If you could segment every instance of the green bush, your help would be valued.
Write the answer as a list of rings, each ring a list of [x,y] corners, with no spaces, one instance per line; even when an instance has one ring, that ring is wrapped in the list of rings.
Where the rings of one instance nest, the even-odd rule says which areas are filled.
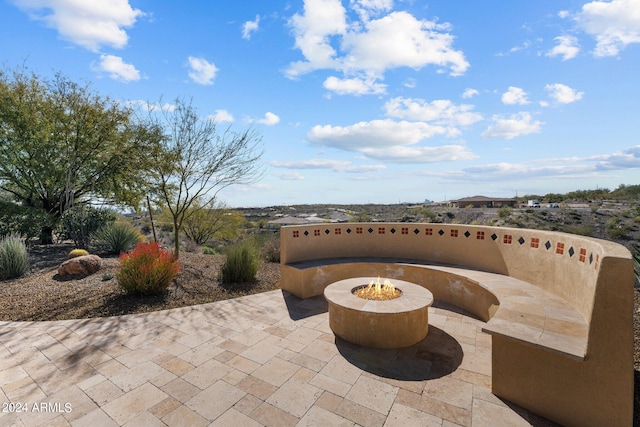
[[[246,283],[254,281],[259,267],[259,256],[254,246],[246,242],[233,246],[227,250],[227,257],[221,271],[222,275],[221,279],[223,284],[242,283]]]
[[[502,207],[497,210],[497,214],[500,219],[504,219],[508,218],[511,214],[512,213],[512,209],[509,207],[505,207]]]
[[[85,249],[89,247],[90,241],[92,236],[97,230],[106,225],[115,221],[116,217],[112,211],[105,209],[94,208],[90,206],[84,206],[65,211],[61,217],[61,233],[63,237],[73,240],[76,247]]]
[[[217,253],[217,251],[213,248],[207,246],[203,246],[202,249],[202,253],[208,255],[216,255]]]
[[[144,236],[131,224],[124,222],[116,222],[105,225],[94,233],[92,239],[92,247],[99,252],[116,254],[129,251],[144,240]]]
[[[0,239],[0,280],[17,278],[23,275],[27,270],[29,265],[28,260],[28,252],[23,239],[17,234],[12,233]]]
[[[121,268],[117,274],[116,278],[121,287],[129,294],[146,295],[158,295],[164,293],[173,279],[180,270],[180,265],[177,260],[170,251],[161,249],[158,243],[154,242],[150,243],[139,243],[131,253],[123,253],[120,258]]]

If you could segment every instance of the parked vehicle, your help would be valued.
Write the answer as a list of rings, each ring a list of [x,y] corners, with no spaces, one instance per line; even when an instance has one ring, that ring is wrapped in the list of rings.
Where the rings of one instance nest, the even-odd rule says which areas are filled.
[[[540,202],[536,199],[531,199],[533,200],[528,200],[527,205],[527,207],[539,208],[541,207]]]

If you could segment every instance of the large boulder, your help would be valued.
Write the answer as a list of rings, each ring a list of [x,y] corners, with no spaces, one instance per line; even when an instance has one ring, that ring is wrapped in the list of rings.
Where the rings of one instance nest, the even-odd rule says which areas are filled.
[[[62,277],[80,275],[85,276],[90,275],[98,271],[102,266],[102,259],[96,255],[85,255],[67,260],[60,265],[58,269],[58,275]]]

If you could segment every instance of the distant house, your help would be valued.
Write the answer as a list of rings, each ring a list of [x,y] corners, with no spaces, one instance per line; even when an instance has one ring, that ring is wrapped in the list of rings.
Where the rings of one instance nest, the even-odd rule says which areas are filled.
[[[285,216],[281,218],[269,221],[268,222],[268,228],[278,228],[282,226],[291,225],[302,225],[318,223],[323,223],[334,222],[329,220],[318,217],[314,215],[302,217]]]
[[[484,207],[488,208],[515,207],[517,206],[517,200],[514,198],[494,198],[483,196],[475,196],[471,197],[463,198],[455,200],[451,200],[448,202],[449,206],[459,208],[464,208],[471,205],[474,208],[480,208]]]

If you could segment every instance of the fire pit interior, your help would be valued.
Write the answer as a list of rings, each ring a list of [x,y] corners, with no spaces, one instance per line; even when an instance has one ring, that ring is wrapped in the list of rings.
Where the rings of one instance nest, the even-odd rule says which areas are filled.
[[[423,287],[406,281],[394,280],[393,286],[397,292],[387,289],[386,295],[378,299],[361,297],[356,294],[362,292],[372,295],[377,293],[376,289],[380,283],[379,279],[368,277],[360,277],[338,281],[325,288],[324,295],[328,302],[330,327],[335,334],[344,340],[367,347],[385,349],[408,347],[424,339],[428,331],[428,309],[433,302],[433,294]],[[380,290],[384,287],[385,279],[383,279]]]
[[[380,276],[374,282],[373,280],[367,285],[358,286],[351,291],[357,296],[364,299],[380,301],[398,298],[402,295],[402,291],[394,286],[389,279],[384,279],[383,283],[380,282]]]

